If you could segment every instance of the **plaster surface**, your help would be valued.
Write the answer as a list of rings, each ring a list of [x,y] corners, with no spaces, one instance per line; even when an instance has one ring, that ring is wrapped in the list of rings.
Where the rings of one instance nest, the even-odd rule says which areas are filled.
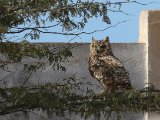
[[[147,11],[142,11],[140,17],[139,24],[140,22],[139,29],[139,43],[143,43],[146,44],[146,69],[147,73],[146,80],[147,83],[150,83],[155,86],[153,87],[156,89],[160,89],[160,53],[160,10],[151,10],[149,11],[145,10]],[[144,113],[147,115],[146,120],[159,120],[160,118],[160,114],[157,112],[151,112],[147,113]]]
[[[66,68],[66,72],[61,70],[57,71],[54,71],[53,68],[48,65],[47,65],[46,69],[42,70],[39,70],[32,75],[31,75],[30,79],[26,82],[26,85],[38,84],[42,84],[48,82],[58,82],[65,78],[75,74],[79,79],[92,82],[94,84],[100,85],[99,84],[99,82],[93,78],[91,76],[88,69],[89,46],[89,45],[90,44],[73,43],[75,44],[69,44],[69,46],[74,46],[71,50],[73,54],[73,57],[69,58],[69,62],[64,62],[63,64]],[[124,65],[130,76],[131,82],[134,88],[138,89],[143,88],[145,83],[144,82],[146,78],[146,74],[145,63],[144,64],[145,58],[145,44],[131,43],[113,43],[112,46],[114,55],[119,58]],[[17,86],[23,84],[28,75],[29,74],[25,72],[22,64],[26,63],[31,64],[36,64],[38,60],[29,58],[23,58],[22,63],[14,64],[8,66],[8,71],[10,71],[11,72],[7,72],[3,70],[2,69],[0,73],[1,79],[6,77],[7,75],[8,77],[2,81],[0,81],[0,85],[3,87],[8,87]]]
[[[65,62],[62,64],[64,64],[66,68],[66,72],[59,70],[61,71],[54,71],[53,68],[48,65],[47,65],[46,69],[35,72],[25,84],[26,85],[43,84],[49,82],[59,82],[64,78],[66,78],[75,74],[77,79],[84,81],[90,82],[96,86],[100,86],[99,82],[96,79],[92,78],[89,72],[88,68],[89,46],[89,44],[74,43],[72,44],[67,45],[69,46],[73,46],[71,50],[73,54],[73,57],[69,58],[69,62]],[[135,89],[139,89],[144,87],[144,82],[146,78],[145,60],[146,58],[145,48],[145,44],[141,43],[113,43],[112,46],[113,52],[116,57],[121,60],[121,61],[124,65],[126,69],[129,73],[132,85]],[[23,64],[25,63],[32,64],[36,64],[38,61],[35,59],[28,58],[24,58],[21,63],[13,64],[9,65],[7,70],[0,70],[0,79],[5,78],[7,75],[8,77],[2,81],[0,81],[0,86],[3,87],[9,87],[18,86],[22,85],[25,81],[29,74],[24,71]],[[23,119],[31,119],[38,120],[42,118],[39,116],[44,116],[45,118],[47,115],[41,111],[36,111],[34,112],[38,115],[34,115],[32,112],[26,117],[21,113],[16,113],[12,115],[11,115],[14,119],[18,120]],[[124,116],[123,120],[131,120],[132,118],[136,118],[133,120],[146,120],[143,118],[145,118],[143,113],[125,112],[124,111]],[[84,87],[92,87],[92,88],[95,92],[99,93],[102,91],[101,87],[87,86]],[[82,120],[84,119],[79,116],[73,115],[68,119],[73,120]],[[49,120],[62,120],[64,119],[54,116],[51,118],[46,118]],[[8,118],[10,118],[10,115],[6,115],[0,117],[1,120],[5,120]],[[63,45],[65,44],[49,44],[50,47],[59,46]],[[92,118],[88,120],[93,120],[93,118]],[[111,116],[114,117],[114,114]],[[9,71],[11,72],[6,72]]]
[[[146,68],[148,72],[147,73],[147,82],[153,84],[156,89],[160,89],[160,73],[159,75],[160,67],[160,11],[158,10],[151,10],[149,11],[142,11],[140,17],[140,24],[139,33],[140,31],[139,39],[139,43],[145,43],[146,45],[146,52],[147,50],[146,59]]]

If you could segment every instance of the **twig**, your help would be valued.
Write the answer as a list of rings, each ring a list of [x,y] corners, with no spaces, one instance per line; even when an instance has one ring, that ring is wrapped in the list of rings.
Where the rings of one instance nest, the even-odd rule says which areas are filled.
[[[58,32],[52,32],[44,31],[34,28],[26,28],[18,31],[14,31],[6,32],[11,34],[20,33],[27,30],[36,30],[42,33],[49,34],[56,34],[65,35],[69,36],[67,35],[72,36],[78,36],[84,34],[92,34],[98,32],[102,32],[110,28],[115,27],[120,24],[123,23],[130,21],[132,19],[121,21],[115,24],[116,25],[111,25],[111,26],[104,28],[106,29],[97,30],[90,32],[86,32],[72,33]]]

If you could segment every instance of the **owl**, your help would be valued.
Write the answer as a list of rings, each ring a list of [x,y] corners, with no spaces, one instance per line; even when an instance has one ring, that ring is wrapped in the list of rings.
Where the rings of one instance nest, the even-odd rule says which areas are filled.
[[[109,37],[107,37],[103,40],[98,41],[93,38],[92,39],[92,43],[91,41],[90,47],[89,62],[88,60],[89,66],[89,70],[91,74],[91,76],[97,79],[103,87],[104,90],[101,92],[106,93],[115,92],[120,92],[132,88],[128,73],[123,65],[120,60],[117,59],[114,55],[112,51],[111,45],[109,41]]]

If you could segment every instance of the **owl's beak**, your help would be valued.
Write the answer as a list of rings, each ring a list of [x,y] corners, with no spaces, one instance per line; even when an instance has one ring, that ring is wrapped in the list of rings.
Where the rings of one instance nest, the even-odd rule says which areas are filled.
[[[96,47],[96,52],[99,53],[100,51],[100,47],[98,47],[100,46]]]

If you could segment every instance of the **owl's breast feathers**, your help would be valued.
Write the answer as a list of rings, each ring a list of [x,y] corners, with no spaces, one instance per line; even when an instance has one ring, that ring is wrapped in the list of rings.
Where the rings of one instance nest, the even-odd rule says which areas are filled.
[[[94,77],[99,81],[103,81],[103,85],[104,84],[116,83],[118,86],[118,84],[122,87],[126,85],[126,84],[130,86],[129,74],[128,73],[121,62],[114,56],[109,55],[107,56],[90,56],[89,59],[89,69],[92,76],[93,77]]]

